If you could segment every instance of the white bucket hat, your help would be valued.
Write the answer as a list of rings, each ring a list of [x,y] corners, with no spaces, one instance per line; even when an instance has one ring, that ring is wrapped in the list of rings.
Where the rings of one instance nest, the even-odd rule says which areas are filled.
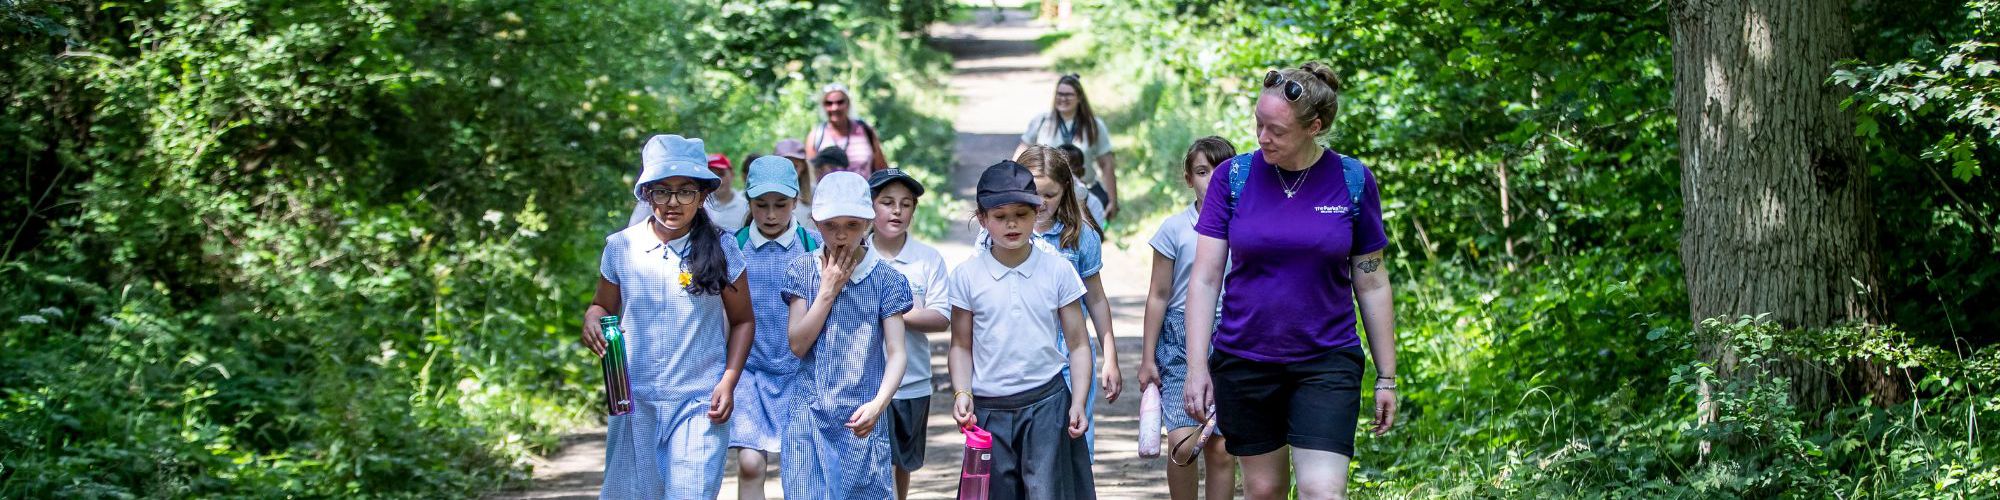
[[[871,220],[876,215],[871,202],[870,188],[866,180],[858,174],[846,171],[831,172],[815,184],[811,210],[814,220],[823,221],[845,216]]]

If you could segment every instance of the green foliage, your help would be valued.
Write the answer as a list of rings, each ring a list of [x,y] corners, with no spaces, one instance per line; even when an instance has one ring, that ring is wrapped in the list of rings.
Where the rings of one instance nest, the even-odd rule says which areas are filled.
[[[1833,73],[1832,82],[1857,89],[1857,94],[1843,105],[1861,104],[1862,118],[1857,121],[1856,135],[1873,139],[1879,135],[1881,118],[1893,118],[1899,126],[1921,120],[1934,120],[1946,125],[1969,128],[1970,136],[1962,139],[1957,132],[1946,132],[1922,152],[1922,158],[1950,166],[1951,176],[1965,183],[1981,172],[1981,163],[1974,153],[1977,143],[2000,141],[2000,85],[1993,76],[2000,71],[2000,28],[2000,1],[1972,0],[1966,7],[1971,38],[1943,47],[1932,47],[1919,53],[1925,60],[1908,59],[1878,66],[1854,64]]]
[[[1991,135],[1965,120],[1991,109],[1991,79],[1966,78],[1973,58],[1991,58],[1990,45],[1935,45],[1936,33],[1973,40],[1971,24],[1990,25],[1983,0],[1969,6],[1879,4],[1859,15],[1865,60],[1937,61],[1966,46],[1960,71],[1930,81],[1901,75],[1855,99],[1872,107],[1899,86],[1947,87],[1971,112],[1930,95],[1930,107],[1876,115],[1877,138],[1870,142],[1890,285],[1883,292],[1901,328],[1850,326],[1821,331],[1792,331],[1754,319],[1690,327],[1680,259],[1680,202],[1668,2],[1410,2],[1365,0],[1314,2],[1140,0],[1089,5],[1090,24],[1057,46],[1064,71],[1078,71],[1120,142],[1121,184],[1133,214],[1159,213],[1182,206],[1193,196],[1180,180],[1182,152],[1195,137],[1220,134],[1245,151],[1255,147],[1251,111],[1262,73],[1314,59],[1331,63],[1346,84],[1329,146],[1367,161],[1381,179],[1397,295],[1401,423],[1394,434],[1360,441],[1353,483],[1365,495],[1392,497],[1990,497],[2000,493],[1999,441],[1977,430],[1999,407],[1990,346],[1995,306],[1996,241],[1981,232],[1994,207],[1993,175],[1954,180],[1945,189],[1917,163],[1926,148],[1950,137],[1930,162],[1990,157]],[[1826,409],[1797,408],[1789,399],[1790,380],[1762,365],[1802,357],[1836,368],[1871,359],[1907,369],[1916,397],[1906,405],[1879,408],[1860,401]],[[1697,354],[1713,344],[1734,347],[1740,365],[1728,378]],[[1699,419],[1704,383],[1717,410],[1713,424]]]
[[[1867,21],[1856,33],[1865,36],[1864,58],[1844,64],[1831,73],[1830,84],[1857,91],[1844,105],[1857,112],[1856,134],[1864,139],[1877,183],[1875,211],[1879,214],[1885,267],[1892,284],[1885,294],[1892,309],[1892,321],[1942,344],[1965,336],[1982,345],[1996,339],[1979,333],[2000,331],[2000,291],[1995,285],[2000,254],[2000,177],[1980,173],[2000,159],[2000,92],[1992,69],[2000,57],[2000,2],[1974,0],[1961,4],[1954,2],[1876,5],[1855,18]]]
[[[1660,216],[1679,213],[1668,42],[1664,35],[1664,5],[1607,2],[1556,8],[1504,1],[1420,5],[1385,1],[1304,4],[1235,1],[1207,4],[1154,0],[1097,9],[1088,49],[1063,63],[1096,68],[1086,84],[1136,96],[1129,105],[1108,113],[1113,130],[1132,137],[1122,143],[1120,162],[1138,166],[1130,177],[1150,179],[1154,194],[1187,193],[1179,181],[1181,155],[1192,138],[1219,133],[1246,152],[1255,146],[1250,111],[1264,71],[1312,60],[1329,61],[1342,76],[1346,88],[1329,143],[1334,149],[1361,158],[1381,175],[1392,235],[1416,236],[1397,252],[1432,259],[1466,259],[1492,266],[1531,263],[1598,246],[1631,245],[1671,252],[1677,227]]]
[[[554,445],[554,433],[597,416],[596,364],[577,344],[575,319],[589,294],[602,237],[623,223],[640,142],[654,132],[709,138],[710,150],[738,156],[802,134],[816,118],[811,96],[818,83],[840,78],[856,86],[893,159],[921,170],[947,166],[950,131],[939,116],[944,58],[898,33],[888,14],[858,2],[770,3],[770,11],[746,12],[720,2],[183,1],[137,3],[26,1],[0,5],[0,165],[0,214],[8,240],[0,263],[0,390],[0,497],[428,497],[473,495],[525,477],[525,454]],[[710,46],[768,47],[781,57],[722,58]],[[780,43],[766,38],[805,25]]]

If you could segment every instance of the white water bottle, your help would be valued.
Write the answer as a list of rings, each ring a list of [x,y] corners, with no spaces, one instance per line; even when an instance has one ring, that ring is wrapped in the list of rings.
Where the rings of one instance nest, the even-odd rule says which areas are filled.
[[[1140,410],[1138,439],[1139,443],[1139,455],[1143,458],[1151,458],[1158,457],[1161,453],[1161,443],[1162,439],[1161,430],[1161,398],[1158,386],[1148,383],[1143,390]]]

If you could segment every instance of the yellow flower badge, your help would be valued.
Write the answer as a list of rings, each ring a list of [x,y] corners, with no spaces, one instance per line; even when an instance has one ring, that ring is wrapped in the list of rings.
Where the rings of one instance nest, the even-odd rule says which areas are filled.
[[[690,272],[683,270],[679,275],[679,282],[680,286],[685,287],[690,286],[692,282],[692,275]]]

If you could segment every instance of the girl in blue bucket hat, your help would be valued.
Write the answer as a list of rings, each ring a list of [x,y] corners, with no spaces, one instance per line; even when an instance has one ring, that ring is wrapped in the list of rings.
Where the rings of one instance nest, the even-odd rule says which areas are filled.
[[[702,141],[674,135],[656,135],[642,149],[642,172],[632,191],[637,199],[650,202],[652,214],[644,220],[608,237],[601,256],[599,284],[583,321],[582,343],[599,356],[605,351],[598,320],[605,315],[619,315],[632,365],[628,367],[633,403],[632,413],[610,417],[602,498],[716,498],[722,477],[736,385],[745,363],[755,330],[743,256],[706,214],[701,203],[721,182],[709,169]]]

